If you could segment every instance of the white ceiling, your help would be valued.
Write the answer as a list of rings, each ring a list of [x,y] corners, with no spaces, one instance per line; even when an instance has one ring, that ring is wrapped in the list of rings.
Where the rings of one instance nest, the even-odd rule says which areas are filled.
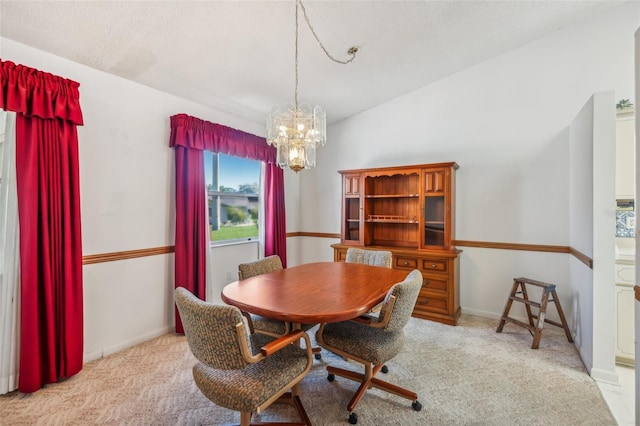
[[[7,38],[103,71],[212,107],[221,109],[258,122],[264,122],[266,114],[273,105],[291,102],[294,96],[294,27],[295,1],[42,1],[0,1],[0,35]],[[334,123],[550,33],[596,15],[618,5],[621,1],[525,1],[521,0],[499,1],[329,1],[305,0],[305,4],[311,24],[331,55],[344,61],[347,49],[354,45],[361,48],[357,58],[348,65],[334,63],[325,55],[300,16],[299,100],[321,105],[326,110],[329,123]]]

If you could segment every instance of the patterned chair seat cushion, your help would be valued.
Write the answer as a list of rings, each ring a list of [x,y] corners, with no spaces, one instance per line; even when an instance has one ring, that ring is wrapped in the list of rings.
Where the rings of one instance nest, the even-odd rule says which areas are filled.
[[[307,358],[305,350],[292,344],[257,363],[248,365],[244,370],[224,370],[211,368],[201,363],[196,364],[193,368],[193,375],[196,384],[203,394],[216,404],[237,411],[251,412],[257,407],[281,389],[285,388],[293,379],[305,370],[307,363]],[[252,346],[255,353],[266,343],[275,339],[265,335],[256,334],[252,336]]]
[[[327,345],[336,348],[360,358],[371,362],[375,365],[384,363],[396,356],[401,350],[404,340],[404,334],[402,331],[394,332],[385,331],[367,326],[363,324],[351,321],[345,321],[336,323],[329,323],[325,325],[324,331],[322,336]]]

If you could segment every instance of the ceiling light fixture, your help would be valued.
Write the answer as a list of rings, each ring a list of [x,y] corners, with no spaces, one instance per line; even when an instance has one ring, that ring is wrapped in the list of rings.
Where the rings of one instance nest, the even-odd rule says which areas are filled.
[[[304,6],[300,0],[296,0],[295,19],[295,95],[293,104],[289,103],[282,107],[274,106],[267,116],[267,144],[277,147],[277,157],[278,165],[282,168],[289,168],[297,173],[301,170],[314,168],[316,164],[316,147],[326,144],[326,113],[318,104],[312,108],[309,103],[298,103],[298,12],[301,7],[306,22],[315,38],[326,55],[335,62],[345,64],[352,62],[359,49],[355,46],[350,48],[347,53],[352,56],[346,61],[338,60],[331,56],[319,39],[310,23]]]

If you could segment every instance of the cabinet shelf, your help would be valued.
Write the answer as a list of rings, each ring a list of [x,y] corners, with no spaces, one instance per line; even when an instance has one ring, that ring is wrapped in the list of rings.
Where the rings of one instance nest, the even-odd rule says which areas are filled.
[[[410,218],[406,216],[392,215],[370,215],[365,222],[374,223],[418,223],[418,220],[415,218]]]
[[[366,193],[365,198],[371,199],[400,198],[418,198],[420,194],[367,194]]]
[[[417,221],[410,221],[390,220],[368,220],[365,222],[370,223],[375,223],[402,224],[416,224],[419,222]]]

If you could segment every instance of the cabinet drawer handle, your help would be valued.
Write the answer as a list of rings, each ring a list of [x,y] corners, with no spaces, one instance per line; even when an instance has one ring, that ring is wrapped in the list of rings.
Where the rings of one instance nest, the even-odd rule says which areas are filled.
[[[425,305],[429,303],[430,301],[430,299],[424,299],[423,301],[423,305],[424,303]]]
[[[423,280],[423,285],[425,286],[429,284],[430,282],[430,280],[426,279]]]
[[[404,265],[407,266],[409,265],[409,262],[408,261],[404,261]]]
[[[436,268],[438,266],[435,264],[431,264],[432,269],[433,268]]]

